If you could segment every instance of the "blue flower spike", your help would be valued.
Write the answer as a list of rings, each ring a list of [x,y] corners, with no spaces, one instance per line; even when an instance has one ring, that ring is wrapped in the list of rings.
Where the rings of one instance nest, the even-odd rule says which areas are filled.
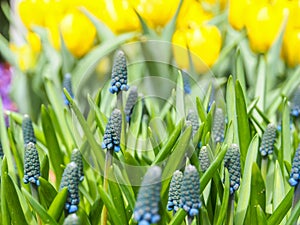
[[[125,107],[124,111],[125,113],[127,123],[128,122],[130,122],[132,112],[135,105],[137,101],[138,97],[138,91],[136,86],[132,86],[128,95],[128,96]]]
[[[289,182],[291,186],[295,186],[299,183],[300,177],[300,144],[296,150],[295,155],[293,159],[292,168],[291,170]]]
[[[74,99],[74,96],[72,86],[71,74],[69,73],[68,73],[64,76],[63,83],[63,88],[65,88],[68,92],[72,99]],[[63,92],[63,96],[65,105],[67,105],[67,107],[70,103],[68,99],[66,97],[64,93]]]
[[[80,199],[79,194],[79,188],[78,190],[79,182],[78,167],[76,163],[74,162],[70,162],[66,167],[63,173],[61,182],[60,187],[60,189],[67,187],[68,191],[68,194],[67,199],[65,204],[65,208],[69,214],[77,212]]]
[[[0,158],[3,159],[4,155],[3,148],[0,140]]]
[[[82,157],[81,153],[79,149],[75,149],[72,151],[71,158],[71,162],[75,162],[76,163],[78,167],[79,177],[80,182],[82,182],[84,179],[84,175],[83,164]]]
[[[184,209],[188,214],[191,218],[197,215],[201,206],[200,197],[200,179],[199,174],[195,166],[191,165],[188,165],[185,169],[182,182],[180,194],[180,207]]]
[[[225,155],[224,160],[224,166],[228,169],[230,182],[230,192],[231,196],[235,191],[237,191],[240,185],[241,170],[240,165],[240,153],[238,145],[234,144],[232,144],[228,149]]]
[[[177,170],[173,173],[173,175],[170,184],[169,191],[167,208],[170,212],[172,209],[175,214],[178,210],[180,206],[180,193],[182,182],[183,177],[183,173],[181,171]]]
[[[212,133],[213,138],[215,142],[215,143],[219,143],[224,141],[225,125],[225,118],[223,110],[220,108],[216,108],[214,114],[213,120]]]
[[[129,87],[127,84],[127,65],[125,53],[121,50],[118,50],[115,55],[113,64],[111,82],[111,86],[109,89],[109,90],[112,94],[116,93],[117,94],[121,91],[126,91],[130,88]]]
[[[291,115],[295,117],[299,117],[300,115],[300,85],[295,91],[293,97],[291,105]]]
[[[121,148],[120,147],[121,125],[122,127],[122,115],[120,110],[118,109],[114,109],[114,111],[112,112],[106,127],[103,139],[102,146],[103,149],[112,150],[115,152],[119,152]]]
[[[25,114],[22,121],[22,131],[23,135],[24,145],[25,147],[29,142],[36,144],[36,138],[35,136],[33,127],[32,122],[30,118],[27,114]]]
[[[188,73],[187,70],[182,70],[182,72],[181,70],[183,79],[184,93],[186,94],[191,94],[191,89],[190,78]]]
[[[39,157],[38,152],[34,143],[30,142],[25,146],[24,161],[24,174],[23,181],[25,184],[29,183],[29,182],[38,186],[40,185],[39,176],[40,178],[40,168]]]
[[[194,136],[197,132],[199,128],[200,124],[199,126],[199,119],[198,115],[194,110],[190,109],[188,112],[186,119],[186,120],[191,122],[192,128],[192,136]]]
[[[138,225],[148,225],[157,223],[160,219],[159,210],[159,206],[161,186],[161,168],[157,166],[153,166],[149,168],[144,177],[139,191],[136,203],[134,210],[134,218],[138,223]]]
[[[200,149],[199,154],[199,159],[200,165],[202,172],[204,172],[209,168],[210,164],[209,156],[208,155],[207,148],[208,147],[204,146]]]
[[[260,152],[263,157],[269,156],[268,155],[273,153],[274,149],[274,145],[276,138],[276,130],[277,130],[275,125],[271,123],[269,123],[263,135],[261,145],[259,149]]]

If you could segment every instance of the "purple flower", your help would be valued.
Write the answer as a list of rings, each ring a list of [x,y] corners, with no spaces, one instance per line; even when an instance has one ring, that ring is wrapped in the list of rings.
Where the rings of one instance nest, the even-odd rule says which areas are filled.
[[[5,63],[0,63],[0,98],[1,96],[4,111],[8,110],[11,111],[16,111],[17,109],[16,104],[13,102],[11,100],[9,94],[10,96],[12,77],[12,70],[9,64]]]

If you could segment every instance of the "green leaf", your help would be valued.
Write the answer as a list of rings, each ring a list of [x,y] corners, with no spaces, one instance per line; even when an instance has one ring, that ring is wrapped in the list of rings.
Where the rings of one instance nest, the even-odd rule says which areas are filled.
[[[265,110],[266,100],[266,91],[267,73],[267,64],[266,60],[267,60],[265,55],[260,55],[257,62],[257,72],[255,90],[255,97],[259,98],[257,105],[259,108],[260,109],[263,111]],[[273,75],[272,73],[271,75]]]
[[[230,190],[229,189],[230,185],[229,184],[229,175],[228,170],[225,170],[225,179],[224,192],[222,200],[222,204],[219,212],[217,221],[216,225],[222,225],[224,220],[225,220],[226,216],[226,215],[228,204]]]
[[[277,208],[281,202],[284,198],[285,194],[285,190],[284,185],[285,185],[284,180],[285,180],[281,171],[280,165],[279,164],[277,160],[275,163],[274,177],[273,190],[273,209]]]
[[[41,219],[45,224],[52,225],[58,225],[58,224],[47,212],[30,194],[23,188],[22,187],[22,192],[25,196],[34,210],[34,211],[38,213]]]
[[[256,216],[258,223],[258,225],[267,225],[267,221],[264,211],[260,206],[261,205],[257,205],[256,208]]]
[[[42,177],[46,180],[48,180],[49,176],[49,159],[47,155],[45,154],[42,160],[41,161],[41,177]]]
[[[92,225],[96,225],[100,224],[101,217],[101,213],[103,208],[103,203],[101,198],[97,198],[99,199],[96,199],[91,207],[91,209],[89,215],[89,219]]]
[[[235,94],[236,106],[236,110],[237,120],[238,130],[239,144],[241,155],[241,162],[242,170],[246,159],[247,151],[251,138],[250,132],[249,121],[247,113],[247,110],[246,103],[243,91],[239,81],[236,81],[235,89],[236,95]],[[248,165],[250,164],[245,164]]]
[[[178,70],[177,84],[176,87],[176,121],[180,121],[181,119],[185,118],[185,111],[184,90],[183,78],[180,70]]]
[[[226,108],[228,120],[230,122],[231,120],[233,125],[232,127],[233,139],[233,143],[238,143],[238,131],[236,119],[236,103],[234,83],[231,75],[228,79],[227,83],[226,92]]]
[[[118,183],[115,182],[110,179],[108,179],[109,186],[110,192],[110,196],[111,194],[114,205],[117,210],[115,213],[116,213],[119,218],[123,221],[123,224],[129,223],[128,222],[127,216],[125,208],[125,203],[123,199],[122,193]],[[113,171],[111,170],[110,174],[113,174]]]
[[[197,109],[199,117],[202,122],[206,121],[206,118],[207,114],[204,106],[202,102],[199,97],[196,97],[196,101]]]
[[[9,64],[16,68],[19,68],[17,60],[17,58],[11,50],[9,46],[9,44],[8,40],[6,40],[4,36],[0,33],[0,44],[1,54]]]
[[[185,211],[181,208],[180,208],[173,217],[169,224],[170,225],[182,225],[182,224],[184,221],[187,214],[186,211]]]
[[[254,162],[252,167],[251,186],[251,195],[250,199],[251,207],[252,207],[256,208],[258,204],[264,212],[265,209],[266,203],[266,189],[263,178],[262,177],[261,172],[257,164],[255,163]]]
[[[300,210],[300,201],[298,201],[292,209],[291,215],[290,216],[285,224],[288,225],[292,225],[297,224],[298,218],[299,220]],[[296,186],[295,191],[295,192],[300,191],[296,189],[300,187]]]
[[[155,165],[164,160],[165,160],[168,155],[171,154],[171,150],[173,147],[178,138],[179,137],[183,127],[184,120],[181,120],[176,127],[168,139],[167,143],[164,144],[162,148],[157,155],[153,161],[152,165]]]
[[[257,135],[255,135],[252,140],[249,146],[248,152],[247,152],[245,164],[245,168],[242,175],[242,182],[240,188],[239,197],[238,201],[235,215],[234,220],[234,224],[244,224],[244,222],[247,210],[250,204],[251,184],[251,178],[253,162],[254,163],[256,162],[259,140]]]
[[[61,216],[64,210],[66,201],[67,199],[68,194],[68,190],[66,187],[62,189],[58,192],[48,210],[48,213],[54,220],[59,221],[59,219]]]
[[[286,215],[290,209],[292,205],[292,202],[294,191],[291,187],[290,191],[289,191],[281,202],[268,219],[267,221],[269,225],[279,224]]]
[[[283,160],[288,162],[292,163],[292,150],[291,139],[290,120],[290,108],[287,99],[284,99],[283,106],[282,120],[282,124],[281,141],[282,139],[281,148],[281,154],[283,154]],[[282,166],[284,165],[282,164],[281,164]],[[283,168],[284,167],[280,168],[283,169]]]
[[[103,200],[104,204],[106,207],[109,213],[110,217],[112,221],[112,224],[124,224],[124,220],[123,222],[119,216],[118,217],[117,210],[114,205],[113,201],[109,195],[104,191],[102,187],[99,188],[99,193],[102,200]]]
[[[169,42],[169,44],[172,40],[172,38],[176,28],[176,24],[179,13],[183,2],[183,0],[180,0],[180,1],[177,8],[175,13],[171,20],[167,23],[162,32],[162,36],[161,34],[163,40]]]
[[[1,199],[1,201],[6,201],[5,205],[9,206],[7,212],[8,210],[11,220],[11,224],[16,225],[24,225],[28,224],[25,218],[23,210],[20,204],[20,201],[16,190],[16,186],[10,176],[7,172],[4,172],[1,182],[3,182],[3,191],[5,191],[4,199]]]
[[[5,225],[11,225],[11,219],[9,213],[7,204],[6,199],[5,201],[6,195],[5,183],[3,180],[1,183],[1,208],[2,224]],[[1,167],[1,176],[2,178],[8,175],[8,169],[7,160],[6,156],[4,156]]]
[[[64,164],[63,158],[63,154],[62,156],[60,148],[56,135],[56,132],[53,126],[52,120],[51,120],[47,110],[45,106],[43,105],[42,104],[41,115],[42,121],[42,125],[47,145],[49,157],[57,180],[60,180],[62,176],[63,170],[60,166]]]
[[[78,107],[74,101],[65,88],[64,87],[64,92],[66,96],[70,103],[70,105],[74,112],[84,132],[86,138],[92,149],[92,151],[90,152],[94,157],[94,159],[97,159],[97,165],[94,165],[99,167],[99,169],[103,169],[104,161],[104,150],[103,152],[100,146],[95,139],[93,134],[83,115],[80,111]]]
[[[46,180],[44,178],[40,177],[39,179],[40,183],[40,185],[38,189],[39,194],[40,198],[40,200],[43,204],[45,208],[49,208],[49,207],[53,201],[53,200],[57,194],[57,192],[55,188]]]
[[[181,164],[187,149],[190,141],[191,141],[191,137],[192,127],[190,126],[189,125],[179,138],[178,141],[175,146],[168,159],[167,160],[165,167],[162,174],[162,180],[164,180],[172,177],[173,174],[176,169],[179,169],[179,165]],[[164,193],[164,191],[161,192]]]

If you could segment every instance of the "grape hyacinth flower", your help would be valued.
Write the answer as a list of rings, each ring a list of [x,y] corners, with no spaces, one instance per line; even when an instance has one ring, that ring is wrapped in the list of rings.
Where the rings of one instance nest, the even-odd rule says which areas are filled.
[[[65,208],[69,214],[74,213],[78,210],[78,205],[80,200],[79,195],[78,184],[79,186],[79,176],[78,167],[76,163],[74,162],[70,162],[66,167],[63,173],[61,182],[60,187],[60,189],[67,187],[68,191],[68,196],[65,204]]]
[[[65,219],[63,225],[80,225],[82,224],[79,217],[74,213],[73,214],[69,214]]]
[[[137,101],[138,97],[137,87],[136,86],[132,86],[127,99],[124,112],[125,112],[126,120],[128,122],[130,122],[132,112],[135,105]]]
[[[183,81],[184,91],[185,94],[191,94],[191,86],[188,73],[186,70],[182,70],[181,72],[182,72]]]
[[[118,109],[114,109],[110,117],[106,127],[103,139],[102,148],[105,149],[112,150],[115,152],[119,152],[120,150],[120,138],[121,134],[122,118],[121,111]]]
[[[72,86],[71,75],[72,74],[68,73],[64,76],[63,83],[63,88],[65,88],[68,92],[69,94],[72,98],[73,100],[74,96]],[[63,96],[65,105],[69,105],[70,103],[68,99],[66,97],[64,93],[63,92]]]
[[[158,214],[159,208],[160,195],[161,187],[161,168],[157,166],[154,166],[149,168],[144,177],[138,195],[136,203],[134,210],[134,218],[138,223],[138,225],[148,225],[156,223],[160,220],[160,215]]]
[[[225,117],[222,109],[220,108],[216,108],[214,114],[213,120],[212,133],[213,138],[216,144],[217,143],[222,142],[224,141],[225,123]]]
[[[30,118],[26,113],[23,118],[22,124],[22,128],[24,144],[25,146],[29,143],[31,142],[35,144],[36,144],[36,138],[35,136],[33,127],[32,122]]]
[[[267,156],[268,154],[272,154],[274,149],[274,145],[276,138],[276,129],[275,125],[270,123],[267,127],[263,135],[261,145],[259,149],[260,152],[263,157]]]
[[[75,149],[72,151],[71,158],[71,162],[75,162],[76,163],[78,167],[79,177],[80,182],[82,182],[84,178],[83,164],[81,152],[80,153],[79,149]]]
[[[121,91],[126,91],[130,88],[129,87],[127,84],[127,66],[125,53],[121,50],[118,50],[115,55],[113,64],[112,73],[111,86],[109,89],[109,90],[112,94],[117,93],[117,94]]]
[[[199,156],[200,165],[202,172],[205,172],[208,168],[210,166],[210,162],[207,150],[207,148],[208,147],[204,146],[200,149]]]
[[[40,178],[40,165],[38,152],[34,143],[30,142],[25,146],[24,161],[24,175],[23,182],[26,184],[30,182],[38,186],[40,185],[39,176]]]
[[[190,109],[186,118],[186,120],[191,122],[192,128],[192,136],[194,136],[197,132],[199,128],[199,119],[197,113],[193,110],[191,108],[191,111]]]
[[[229,174],[230,186],[230,192],[231,196],[235,191],[237,191],[240,185],[241,170],[240,165],[240,153],[238,145],[234,144],[232,144],[228,149],[225,155],[224,160],[224,165],[228,170]]]
[[[300,177],[300,144],[296,150],[295,155],[293,159],[292,168],[291,170],[289,182],[291,186],[295,186],[299,183]]]
[[[184,173],[180,193],[181,191],[180,198],[180,206],[187,212],[190,217],[196,216],[199,212],[200,206],[201,208],[200,195],[200,180],[198,172],[194,165],[188,165],[185,169]]]
[[[291,108],[291,115],[295,117],[299,117],[300,113],[300,87],[298,87],[295,91],[293,96]]]
[[[172,209],[175,214],[178,210],[180,206],[180,193],[182,182],[183,177],[183,173],[181,171],[177,170],[173,173],[173,175],[170,184],[169,191],[167,208],[170,212]]]

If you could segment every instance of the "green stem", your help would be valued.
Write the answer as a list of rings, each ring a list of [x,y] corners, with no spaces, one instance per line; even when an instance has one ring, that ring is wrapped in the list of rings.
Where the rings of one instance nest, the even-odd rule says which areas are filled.
[[[226,224],[229,225],[233,225],[233,221],[234,209],[234,197],[235,197],[234,193],[230,195],[228,201],[227,215],[227,219]]]
[[[39,202],[40,202],[38,190],[38,187],[34,184],[30,183],[31,191],[33,198],[34,198]],[[36,214],[38,225],[42,225],[42,222],[40,216],[37,214]]]
[[[109,170],[112,164],[112,154],[111,150],[107,150],[105,162],[104,179],[103,184],[103,188],[106,193],[108,192],[108,176]],[[107,209],[105,205],[103,207],[101,221],[101,225],[106,225],[107,223]]]
[[[121,111],[122,115],[122,128],[121,128],[122,130],[120,140],[121,138],[121,143],[125,144],[124,145],[124,148],[126,148],[126,144],[127,144],[126,140],[127,140],[126,130],[127,122],[126,122],[124,110],[123,105],[123,98],[122,91],[120,91],[117,96],[117,108]],[[122,147],[121,150],[122,152]]]
[[[296,206],[296,205],[298,202],[300,198],[300,185],[298,184],[297,184],[294,191],[293,201],[292,206],[292,210],[294,210]],[[298,220],[295,220],[297,221],[293,224],[296,225],[297,225]]]
[[[265,183],[266,183],[267,171],[268,161],[268,157],[264,157],[262,158],[261,167],[261,171],[262,177]]]

